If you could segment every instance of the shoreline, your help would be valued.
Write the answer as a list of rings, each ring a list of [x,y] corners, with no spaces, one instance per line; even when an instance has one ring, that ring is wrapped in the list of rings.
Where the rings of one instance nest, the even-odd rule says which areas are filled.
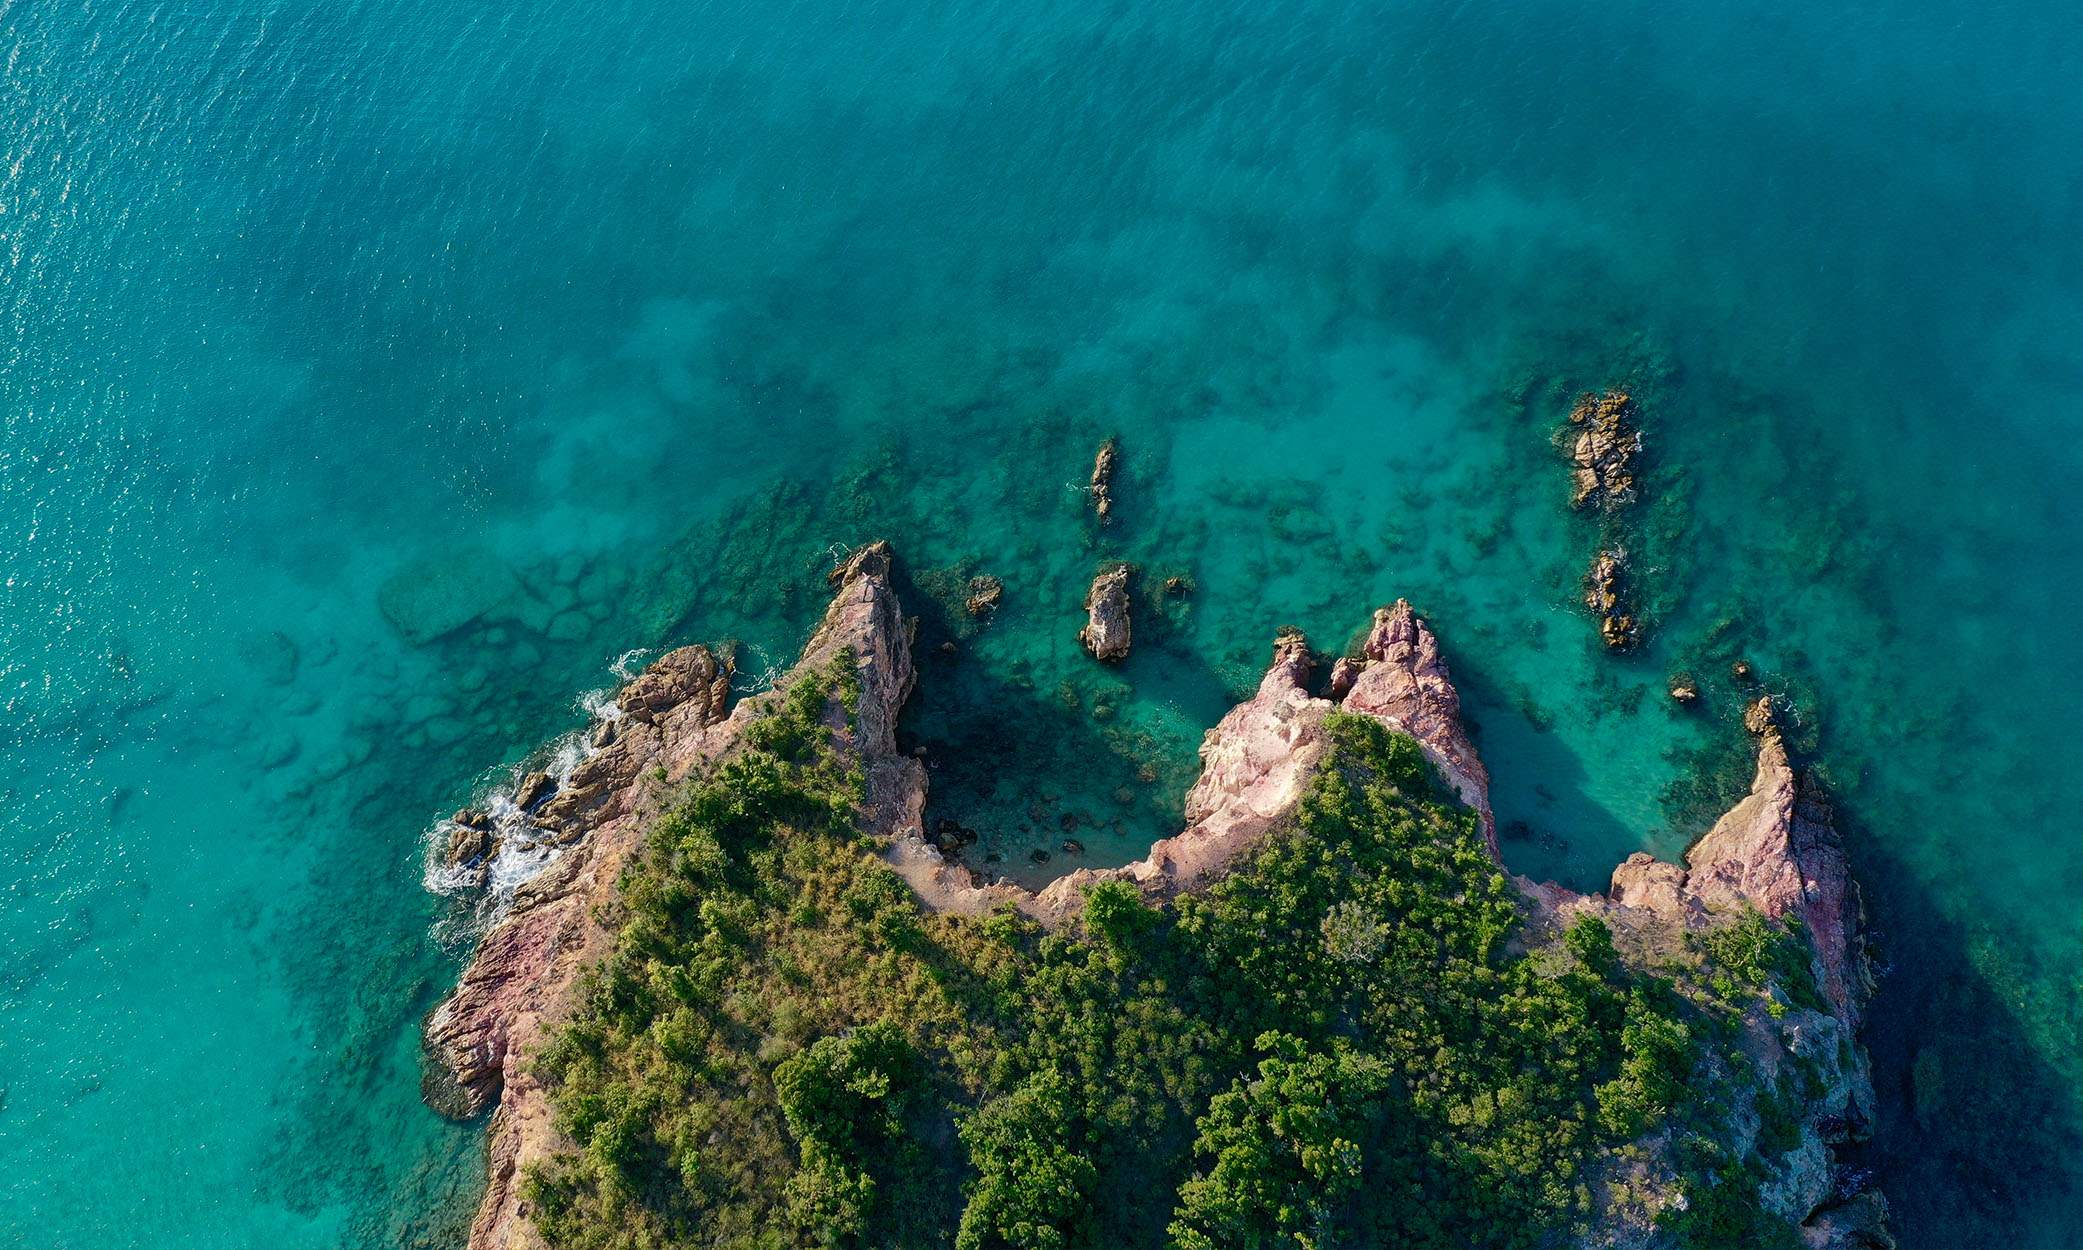
[[[1093,884],[1128,882],[1152,902],[1206,887],[1292,811],[1324,751],[1322,725],[1333,713],[1363,714],[1413,738],[1455,796],[1478,813],[1484,850],[1502,870],[1484,769],[1461,726],[1458,698],[1430,630],[1405,601],[1377,612],[1361,660],[1333,664],[1322,696],[1310,694],[1313,658],[1302,635],[1282,635],[1257,693],[1209,730],[1201,750],[1203,773],[1186,799],[1186,828],[1123,869],[1077,869],[1038,891],[983,881],[923,840],[926,769],[895,749],[895,720],[916,679],[910,652],[914,632],[891,586],[892,551],[880,542],[853,554],[834,574],[837,593],[794,672],[846,662],[862,684],[857,715],[827,717],[838,748],[860,763],[865,783],[859,825],[927,909],[977,915],[1011,905],[1053,929],[1069,924]],[[584,968],[604,956],[612,939],[592,916],[613,898],[621,868],[640,849],[646,824],[663,813],[670,786],[728,753],[774,691],[741,699],[727,714],[706,694],[716,669],[705,648],[684,648],[661,658],[616,696],[616,709],[635,708],[642,720],[619,726],[563,783],[569,846],[514,894],[510,912],[488,931],[458,986],[425,1020],[426,1044],[455,1083],[451,1090],[430,1077],[429,1104],[470,1116],[497,1102],[488,1130],[488,1185],[471,1233],[472,1250],[539,1245],[520,1182],[528,1167],[569,1146],[525,1061],[553,1031]],[[1608,922],[1624,952],[1656,952],[1752,906],[1770,918],[1797,917],[1811,938],[1829,1011],[1802,1014],[1811,1031],[1851,1038],[1871,983],[1859,934],[1858,895],[1819,800],[1799,782],[1775,726],[1764,726],[1751,793],[1692,846],[1686,868],[1637,854],[1615,868],[1609,892],[1589,895],[1514,877],[1529,929],[1558,931],[1579,914]],[[1863,1050],[1852,1046],[1804,1143],[1781,1203],[1805,1218],[1829,1199],[1836,1183],[1831,1150],[1871,1120],[1873,1097]],[[1835,1246],[1877,1244],[1886,1201],[1869,1188],[1820,1225]],[[1746,1022],[1751,1049],[1776,1054],[1771,1023]]]

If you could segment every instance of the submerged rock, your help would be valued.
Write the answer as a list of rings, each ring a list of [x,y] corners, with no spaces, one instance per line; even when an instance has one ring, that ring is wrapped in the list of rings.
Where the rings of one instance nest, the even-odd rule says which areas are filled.
[[[454,632],[516,601],[524,592],[515,574],[499,557],[481,546],[469,546],[418,558],[392,574],[378,590],[378,607],[409,644],[419,646]]]
[[[556,790],[556,782],[547,772],[535,771],[523,777],[516,789],[514,799],[516,806],[526,812],[533,809]]]
[[[1079,633],[1079,642],[1096,658],[1106,661],[1120,660],[1130,652],[1131,638],[1128,586],[1132,573],[1132,566],[1120,563],[1099,574],[1092,584],[1084,603],[1089,620]]]
[[[1569,454],[1574,465],[1572,507],[1595,507],[1608,512],[1632,502],[1635,498],[1634,459],[1642,447],[1634,406],[1628,393],[1610,389],[1602,394],[1586,391],[1579,396],[1568,420],[1579,429]]]
[[[1118,465],[1118,439],[1109,436],[1101,445],[1096,455],[1090,482],[1090,492],[1097,517],[1102,524],[1110,523],[1113,505],[1112,488]]]
[[[294,642],[281,630],[250,633],[242,641],[239,649],[241,658],[265,681],[274,686],[287,686],[294,680],[299,660],[298,650]]]

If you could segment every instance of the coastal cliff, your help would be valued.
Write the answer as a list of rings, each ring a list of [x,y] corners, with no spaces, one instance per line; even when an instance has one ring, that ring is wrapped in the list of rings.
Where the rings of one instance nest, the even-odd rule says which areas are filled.
[[[1551,1145],[1501,1144],[1412,1170],[1393,1153],[1378,1163],[1430,1207],[1473,1184],[1438,1232],[1446,1245],[1514,1209],[1538,1212],[1528,1245],[1705,1247],[1728,1235],[1819,1247],[1887,1246],[1884,1201],[1832,1153],[1865,1130],[1873,1098],[1856,1030],[1869,986],[1856,895],[1825,799],[1766,724],[1753,789],[1675,866],[1634,855],[1600,896],[1504,877],[1487,785],[1435,637],[1405,601],[1379,611],[1358,655],[1334,661],[1320,694],[1306,638],[1283,634],[1256,692],[1207,733],[1181,831],[1123,869],[1077,871],[1033,893],[947,860],[922,836],[926,770],[895,751],[894,720],[913,682],[907,629],[879,543],[836,571],[837,596],[791,677],[728,713],[704,696],[702,656],[672,652],[625,689],[610,745],[586,761],[579,831],[550,869],[524,886],[426,1032],[465,1112],[498,1100],[472,1250],[564,1244],[614,1210],[656,1244],[791,1220],[810,1242],[876,1234],[896,1244],[1016,1245],[1042,1225],[1140,1243],[1165,1224],[1179,1246],[1258,1209],[1225,1188],[1219,1116],[1243,1113],[1214,1074],[1263,1053],[1260,1074],[1328,1063],[1317,1099],[1412,1100],[1403,1115],[1438,1126],[1397,1149],[1435,1152],[1459,1136],[1515,1141],[1503,1099],[1570,1128]],[[682,959],[727,937],[739,970],[717,990],[686,989],[686,1005],[598,1006],[615,984],[582,993],[587,969],[607,966],[642,845],[687,785],[760,744],[755,725],[795,689],[820,718],[824,754],[857,780],[853,803],[815,857],[798,864],[758,850],[766,920],[683,920]],[[1410,1037],[1449,1036],[1556,993],[1574,1041],[1541,1040],[1534,1023],[1464,1053],[1384,1040],[1377,1057],[1354,1056],[1331,1021],[1401,1020]],[[1128,1121],[1106,1128],[1135,1076],[1143,1020],[1154,1010],[1210,1057]],[[1154,1216],[1095,1208],[1107,1177],[1142,1177],[1161,1157],[1201,1167]],[[1053,1078],[1060,1030],[1088,1030],[1097,1010],[1121,1068]],[[1318,1223],[1354,1218],[1358,1182],[1305,1167],[1298,1176]],[[723,852],[750,826],[737,816],[672,848],[672,863]],[[844,840],[849,823],[928,911],[922,923]],[[1023,1009],[963,1002],[962,977],[987,977]],[[1353,1111],[1349,1150],[1377,1153],[1396,1137]],[[1073,991],[1045,968],[1069,955],[1104,981]],[[1555,1069],[1538,1093],[1488,1087],[1531,1064]],[[1423,1090],[1461,1062],[1486,1075],[1464,1092]],[[1100,1142],[1152,1132],[1145,1158],[1111,1158]],[[637,1124],[600,1118],[616,1100],[657,1108]],[[1050,1198],[1025,1188],[1036,1168],[1068,1169]],[[1276,879],[1293,915],[1270,912],[1255,892]],[[1213,977],[1244,978],[1211,1001],[1190,986]],[[688,1119],[672,1100],[727,1100]],[[1452,1008],[1433,1002],[1434,985],[1465,985]],[[622,930],[625,945],[659,922],[639,917]],[[1303,963],[1268,981],[1260,961]],[[1403,932],[1439,934],[1396,955]]]
[[[431,1012],[423,1027],[427,1047],[439,1063],[428,1101],[455,1114],[473,1115],[497,1101],[488,1132],[486,1193],[470,1232],[472,1250],[539,1247],[522,1190],[525,1169],[567,1146],[541,1085],[526,1063],[569,1010],[583,972],[607,955],[614,935],[597,918],[614,900],[619,878],[675,783],[732,751],[773,694],[747,698],[725,717],[706,680],[689,680],[690,674],[714,674],[705,649],[691,646],[662,656],[619,693],[611,742],[577,768],[564,793],[579,796],[558,839],[572,844],[548,868],[516,889],[508,915],[486,933],[453,994]],[[889,583],[890,549],[880,542],[855,553],[837,573],[838,591],[794,670],[802,674],[846,662],[861,683],[857,715],[831,727],[840,744],[867,770],[866,820],[869,827],[924,796],[924,775],[918,763],[895,754],[895,719],[913,684],[910,629]]]

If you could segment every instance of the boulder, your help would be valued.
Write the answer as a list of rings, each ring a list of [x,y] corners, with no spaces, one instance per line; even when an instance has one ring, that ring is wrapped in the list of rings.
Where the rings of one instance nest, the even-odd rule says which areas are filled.
[[[445,863],[451,867],[466,867],[483,859],[494,851],[496,842],[488,829],[458,824],[450,833],[445,852]]]
[[[1627,393],[1611,389],[1601,394],[1586,391],[1579,396],[1568,420],[1579,429],[1572,445],[1573,481],[1572,506],[1610,511],[1632,502],[1635,497],[1634,460],[1642,446],[1633,402]]]
[[[968,596],[965,602],[966,612],[973,617],[980,617],[994,610],[1000,603],[1003,592],[1003,584],[999,578],[988,574],[972,578],[968,584]]]
[[[1623,553],[1616,550],[1602,550],[1596,555],[1586,578],[1585,602],[1598,618],[1601,636],[1608,649],[1623,650],[1633,646],[1639,636],[1639,624],[1627,603],[1626,570]]]
[[[556,781],[547,772],[535,771],[524,776],[516,789],[514,800],[516,805],[524,811],[533,809],[556,790]]]
[[[1133,566],[1119,563],[1100,573],[1090,587],[1084,605],[1088,613],[1088,622],[1079,632],[1079,641],[1094,657],[1104,661],[1118,661],[1130,652],[1131,636],[1128,588]]]
[[[1090,483],[1090,492],[1097,517],[1102,524],[1110,523],[1113,504],[1112,487],[1117,470],[1119,457],[1117,438],[1109,437],[1101,445],[1096,455]]]

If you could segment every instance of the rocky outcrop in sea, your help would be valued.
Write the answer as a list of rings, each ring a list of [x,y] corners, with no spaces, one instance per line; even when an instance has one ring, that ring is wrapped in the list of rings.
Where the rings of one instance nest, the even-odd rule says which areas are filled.
[[[1113,662],[1126,657],[1130,650],[1132,639],[1128,589],[1134,568],[1126,564],[1117,564],[1108,567],[1095,577],[1084,602],[1089,619],[1078,635],[1081,645],[1097,659]]]

